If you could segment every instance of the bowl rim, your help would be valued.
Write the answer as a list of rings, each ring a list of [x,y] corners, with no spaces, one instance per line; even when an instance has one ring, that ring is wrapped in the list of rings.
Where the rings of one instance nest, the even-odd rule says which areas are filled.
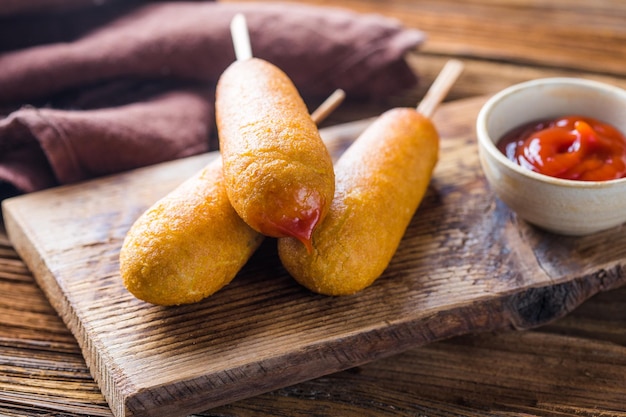
[[[526,81],[509,86],[491,96],[480,109],[476,121],[476,134],[479,147],[489,153],[492,158],[509,169],[514,171],[520,175],[542,182],[558,186],[574,188],[603,188],[617,184],[626,183],[626,177],[609,180],[595,181],[584,181],[558,178],[536,172],[522,167],[509,159],[497,148],[495,143],[490,137],[487,130],[487,120],[494,107],[504,98],[526,89],[544,85],[571,85],[597,89],[617,95],[622,96],[626,106],[626,90],[617,86],[594,80],[571,77],[548,77]],[[622,132],[625,136],[626,132]]]

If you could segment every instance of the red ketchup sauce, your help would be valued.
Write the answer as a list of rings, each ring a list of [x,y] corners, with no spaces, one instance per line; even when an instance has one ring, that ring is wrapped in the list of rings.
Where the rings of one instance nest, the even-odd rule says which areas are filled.
[[[513,129],[506,134],[498,141],[497,146],[508,158],[523,167],[542,174],[564,179],[587,181],[603,181],[626,177],[626,136],[613,126],[589,117],[572,115],[551,120],[535,121]]]

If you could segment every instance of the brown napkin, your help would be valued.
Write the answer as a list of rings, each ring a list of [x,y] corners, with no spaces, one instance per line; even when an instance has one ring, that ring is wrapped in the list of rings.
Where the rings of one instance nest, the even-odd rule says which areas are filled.
[[[203,152],[216,147],[209,139],[213,133],[213,89],[218,76],[235,59],[229,28],[230,20],[237,11],[247,16],[254,55],[278,65],[289,75],[304,96],[326,96],[336,88],[342,88],[352,97],[379,98],[412,85],[417,81],[402,56],[422,42],[423,34],[419,31],[403,29],[397,22],[374,15],[362,15],[339,9],[275,3],[166,2],[135,6],[73,39],[60,42],[34,44],[0,54],[0,109],[6,109],[0,124],[0,188],[0,199],[12,192],[29,192],[60,184],[65,184]]]

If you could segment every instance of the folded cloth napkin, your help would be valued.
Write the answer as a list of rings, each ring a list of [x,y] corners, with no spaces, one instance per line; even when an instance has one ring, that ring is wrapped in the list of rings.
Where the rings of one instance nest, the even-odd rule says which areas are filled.
[[[215,149],[216,142],[210,140],[214,127],[213,113],[214,87],[219,76],[235,58],[229,26],[234,13],[246,14],[254,55],[278,65],[291,77],[303,96],[324,96],[341,87],[352,97],[378,98],[411,86],[418,80],[403,58],[406,52],[420,45],[424,38],[422,32],[404,29],[395,21],[376,15],[364,15],[337,8],[268,3],[159,2],[137,5],[120,14],[110,13],[111,18],[70,40],[38,43],[16,49],[7,48],[0,55],[0,110],[4,115],[0,121],[0,184],[0,199],[11,193],[29,192],[57,185],[70,183]]]

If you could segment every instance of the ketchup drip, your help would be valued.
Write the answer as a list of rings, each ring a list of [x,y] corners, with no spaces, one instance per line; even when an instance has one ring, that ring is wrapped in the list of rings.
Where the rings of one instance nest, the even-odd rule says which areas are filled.
[[[312,236],[315,229],[322,218],[322,210],[326,205],[325,199],[320,194],[305,187],[297,187],[293,192],[291,199],[287,202],[276,199],[272,201],[272,206],[263,217],[263,222],[275,237],[294,237],[304,244],[307,249],[308,253],[312,253]]]
[[[621,178],[626,176],[626,137],[613,126],[589,117],[577,116],[573,115],[552,120],[537,121],[516,128],[507,133],[497,144],[498,148],[511,160],[523,167],[542,174],[564,179],[587,181],[601,181]]]
[[[308,253],[311,253],[313,249],[312,244],[312,235],[320,217],[318,209],[305,214],[297,218],[284,218],[279,222],[274,223],[275,228],[288,236],[296,238],[305,245]]]

